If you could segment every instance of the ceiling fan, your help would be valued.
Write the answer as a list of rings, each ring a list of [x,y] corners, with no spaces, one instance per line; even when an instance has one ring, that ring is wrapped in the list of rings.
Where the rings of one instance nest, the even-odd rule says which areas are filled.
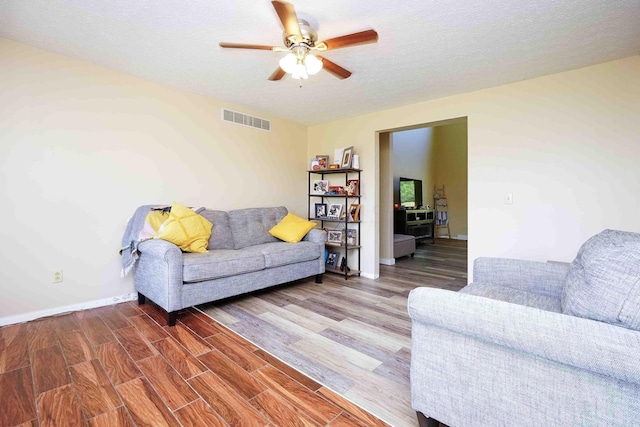
[[[307,79],[309,75],[316,74],[323,68],[340,79],[347,79],[352,73],[339,65],[321,56],[313,55],[311,51],[318,51],[323,52],[329,50],[377,42],[378,38],[377,32],[373,30],[368,30],[320,41],[315,30],[304,20],[298,18],[293,5],[287,2],[274,0],[272,4],[284,28],[283,41],[285,47],[250,44],[220,42],[219,45],[223,48],[232,48],[266,50],[289,53],[280,60],[279,66],[268,79],[272,81],[280,80],[286,73],[290,73],[294,79]]]

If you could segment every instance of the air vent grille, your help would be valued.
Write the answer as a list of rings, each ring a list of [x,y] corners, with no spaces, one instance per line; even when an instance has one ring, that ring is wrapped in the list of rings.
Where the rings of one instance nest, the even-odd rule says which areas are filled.
[[[268,120],[227,109],[222,109],[222,117],[223,121],[246,126],[266,131],[271,131],[271,122]]]

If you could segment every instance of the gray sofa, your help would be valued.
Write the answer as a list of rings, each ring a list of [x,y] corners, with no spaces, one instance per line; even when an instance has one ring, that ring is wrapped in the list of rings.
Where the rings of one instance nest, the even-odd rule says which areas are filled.
[[[286,243],[270,235],[268,231],[288,213],[285,207],[243,209],[228,211],[205,210],[199,213],[214,224],[206,253],[184,253],[172,243],[158,239],[146,240],[137,245],[140,256],[134,269],[134,283],[141,305],[148,298],[167,311],[169,325],[175,325],[177,312],[184,308],[225,298],[312,276],[320,283],[325,269],[324,255],[325,232],[314,228],[299,243]]]
[[[586,241],[571,264],[488,258],[477,259],[474,264],[474,282],[458,292],[418,287],[409,294],[408,308],[412,323],[411,391],[413,408],[417,411],[420,426],[437,425],[437,420],[451,426],[518,426],[533,425],[556,426],[625,426],[640,425],[640,234],[610,230],[606,230]]]

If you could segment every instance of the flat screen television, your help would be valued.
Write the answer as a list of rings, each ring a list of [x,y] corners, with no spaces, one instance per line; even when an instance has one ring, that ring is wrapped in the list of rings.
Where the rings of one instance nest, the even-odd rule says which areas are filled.
[[[422,192],[422,180],[400,177],[399,189],[400,197],[400,206],[407,208],[417,208],[423,205]]]

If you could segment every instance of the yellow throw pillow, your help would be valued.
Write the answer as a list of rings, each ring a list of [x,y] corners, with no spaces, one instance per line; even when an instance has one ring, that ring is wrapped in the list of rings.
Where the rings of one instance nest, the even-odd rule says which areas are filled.
[[[158,231],[158,237],[173,243],[186,252],[207,252],[208,241],[211,235],[211,231],[213,224],[203,217],[187,207],[177,203],[173,203],[169,217],[160,227]]]
[[[156,234],[162,224],[169,218],[169,213],[164,210],[151,210],[147,215],[145,220],[154,231]]]
[[[279,223],[269,230],[269,233],[275,237],[286,242],[292,243],[296,243],[303,239],[310,230],[316,226],[316,223],[310,222],[291,213],[288,213]]]

